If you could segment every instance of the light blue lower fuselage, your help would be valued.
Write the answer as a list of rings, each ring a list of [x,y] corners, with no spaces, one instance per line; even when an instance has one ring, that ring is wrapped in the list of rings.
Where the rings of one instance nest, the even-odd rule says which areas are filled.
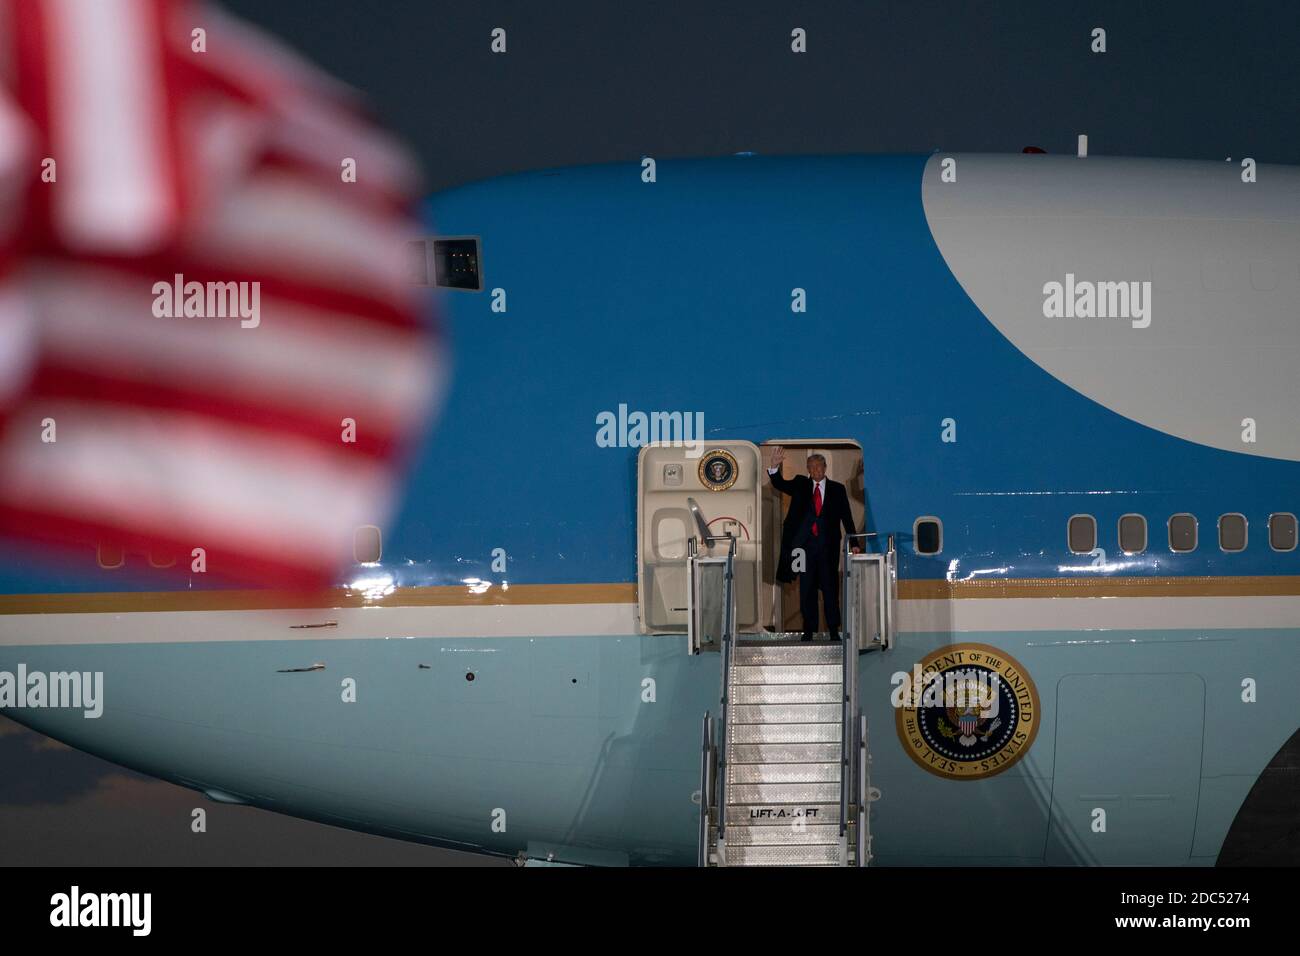
[[[77,711],[8,712],[56,738],[163,779],[321,821],[416,840],[512,855],[522,851],[577,861],[692,864],[696,850],[699,720],[706,709],[718,712],[718,656],[687,656],[682,638],[629,636],[325,641],[7,648],[5,664],[21,659],[31,669],[104,671],[105,715],[88,721]],[[1041,726],[1026,759],[986,780],[952,782],[927,773],[909,760],[896,740],[890,675],[945,642],[934,634],[901,634],[897,647],[860,658],[861,698],[871,732],[872,782],[883,795],[872,807],[875,864],[1210,864],[1258,773],[1295,729],[1300,636],[1295,630],[973,633],[961,637],[1005,649],[1032,673],[1041,697]],[[1259,675],[1259,702],[1240,705],[1242,674]],[[328,663],[325,671],[276,673],[308,658]],[[342,677],[356,678],[357,703],[341,703]],[[1108,809],[1107,834],[1091,833],[1095,806]],[[642,699],[647,676],[655,680],[654,702]],[[465,657],[476,679],[464,680]],[[493,831],[503,809],[505,832]]]

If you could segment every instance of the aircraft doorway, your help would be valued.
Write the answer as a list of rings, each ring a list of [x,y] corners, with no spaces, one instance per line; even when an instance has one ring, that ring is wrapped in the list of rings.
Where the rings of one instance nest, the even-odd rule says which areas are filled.
[[[760,613],[764,631],[796,632],[804,630],[800,609],[798,580],[784,583],[777,579],[783,523],[790,504],[790,498],[775,488],[766,474],[775,450],[779,446],[786,450],[781,474],[787,479],[807,474],[807,457],[815,452],[826,457],[826,478],[845,484],[854,526],[860,532],[864,530],[865,506],[865,485],[862,449],[855,441],[841,439],[792,439],[766,441],[760,447],[763,463],[762,527],[761,536],[764,546],[761,564]],[[819,601],[819,622],[813,630],[821,632],[829,630]]]
[[[866,510],[862,450],[856,442],[844,439],[792,439],[767,441],[760,446],[741,440],[715,441],[693,458],[687,448],[653,444],[640,449],[637,471],[638,610],[642,633],[677,634],[687,633],[691,583],[688,559],[694,540],[698,555],[724,555],[728,548],[717,540],[730,535],[734,540],[735,632],[743,634],[802,631],[798,581],[783,584],[777,580],[783,523],[790,499],[772,486],[767,473],[776,446],[786,449],[782,475],[787,479],[807,473],[806,458],[815,451],[826,457],[828,478],[845,485],[854,524],[861,531]],[[827,631],[823,611],[816,630]]]

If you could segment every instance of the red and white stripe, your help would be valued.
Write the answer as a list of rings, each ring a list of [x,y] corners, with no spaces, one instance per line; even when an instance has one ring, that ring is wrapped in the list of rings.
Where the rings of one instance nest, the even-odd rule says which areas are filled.
[[[43,3],[45,72],[50,112],[47,132],[50,153],[63,169],[57,188],[51,190],[54,229],[68,249],[92,251],[114,250],[128,254],[156,249],[175,229],[180,213],[175,200],[175,158],[169,154],[167,128],[170,118],[161,45],[156,42],[156,5],[146,0],[86,4],[80,0],[47,0]]]
[[[11,27],[0,43],[0,532],[72,546],[85,556],[104,541],[141,553],[204,547],[216,577],[262,583],[324,584],[350,557],[351,532],[360,525],[382,524],[392,507],[400,459],[439,390],[441,359],[418,298],[405,277],[406,242],[420,234],[410,209],[418,181],[408,154],[368,123],[351,92],[268,39],[204,4],[179,0],[0,0],[0,20]],[[260,323],[243,329],[239,317],[160,317],[154,314],[155,283],[171,286],[178,273],[186,282],[258,282]],[[345,157],[357,161],[357,183],[345,183],[339,175]],[[44,156],[58,163],[55,184],[39,179]],[[206,53],[191,50],[191,30],[206,30]],[[356,421],[356,442],[343,442],[344,418]],[[57,441],[41,440],[52,418]]]

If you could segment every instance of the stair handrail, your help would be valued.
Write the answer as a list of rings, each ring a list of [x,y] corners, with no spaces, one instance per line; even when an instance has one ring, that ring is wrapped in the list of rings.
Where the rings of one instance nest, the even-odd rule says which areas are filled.
[[[853,599],[857,592],[851,585],[852,576],[851,572],[852,550],[854,542],[880,536],[877,532],[862,532],[844,536],[842,563],[844,569],[841,605],[844,617],[842,637],[841,750],[840,763],[841,771],[839,832],[842,838],[847,832],[849,813],[849,795],[854,790],[854,769],[856,765],[852,748],[854,733],[854,715],[857,711],[857,649],[858,637],[852,625],[856,615]]]
[[[882,603],[885,607],[884,620],[881,637],[884,648],[894,647],[897,634],[897,555],[895,534],[888,534],[885,562],[885,593],[882,597]]]
[[[727,534],[728,547],[724,575],[724,599],[723,626],[721,638],[721,664],[722,670],[719,727],[723,744],[716,762],[718,782],[718,820],[717,829],[719,842],[725,844],[727,764],[726,742],[730,716],[730,674],[732,653],[735,635],[735,602],[733,576],[736,551],[736,537]]]
[[[868,767],[869,755],[868,729],[866,715],[859,710],[857,714],[857,753],[855,781],[857,808],[855,863],[856,867],[866,867],[869,862],[869,771]]]
[[[708,867],[709,839],[709,815],[713,786],[712,774],[713,766],[712,738],[713,732],[711,713],[706,711],[703,718],[700,781],[701,779],[700,794],[699,845],[697,862],[700,867]]]
[[[853,543],[862,540],[864,553],[866,549],[866,539],[879,537],[879,532],[862,532],[843,536],[841,565],[843,570],[841,586],[841,607],[844,619],[844,633],[846,641],[851,637],[855,645],[859,639],[853,624],[857,616],[856,606],[859,595],[856,589],[852,587],[851,563]]]
[[[848,796],[851,786],[850,741],[852,737],[851,706],[854,695],[851,676],[856,670],[856,653],[850,653],[851,642],[846,635],[842,635],[841,729],[840,782],[840,807],[839,834],[842,839],[847,832],[848,818]]]

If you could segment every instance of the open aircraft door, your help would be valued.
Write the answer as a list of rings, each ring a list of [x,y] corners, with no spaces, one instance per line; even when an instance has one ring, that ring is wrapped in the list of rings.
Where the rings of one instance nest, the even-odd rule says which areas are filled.
[[[692,652],[719,648],[723,632],[750,633],[760,632],[759,595],[761,548],[762,461],[758,448],[750,442],[733,440],[712,442],[701,451],[670,445],[643,446],[638,459],[638,611],[643,633],[689,635]]]

